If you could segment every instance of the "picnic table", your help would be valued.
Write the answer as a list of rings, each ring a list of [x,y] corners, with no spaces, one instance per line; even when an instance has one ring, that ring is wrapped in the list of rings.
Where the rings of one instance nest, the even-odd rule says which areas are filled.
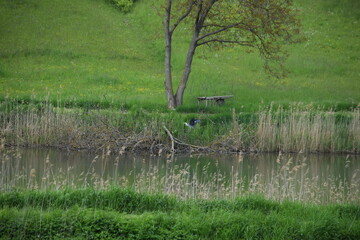
[[[205,101],[206,107],[209,101],[213,101],[218,104],[221,105],[225,103],[225,99],[231,98],[234,96],[232,95],[228,95],[226,96],[217,96],[201,97],[197,97],[198,103],[199,104],[201,103],[199,102]]]

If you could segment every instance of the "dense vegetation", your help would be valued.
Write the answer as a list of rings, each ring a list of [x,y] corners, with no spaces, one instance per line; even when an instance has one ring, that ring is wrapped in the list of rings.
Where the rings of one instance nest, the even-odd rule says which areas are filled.
[[[355,110],[347,112],[324,111],[313,106],[299,104],[291,105],[287,109],[272,106],[259,110],[256,114],[240,113],[233,110],[227,113],[218,114],[206,113],[201,113],[201,123],[193,129],[184,126],[184,121],[200,116],[194,113],[182,114],[174,112],[163,113],[151,111],[146,111],[142,109],[129,111],[114,108],[102,110],[93,110],[85,108],[68,109],[54,106],[48,102],[38,104],[31,101],[27,104],[19,105],[17,101],[10,100],[0,103],[0,130],[0,139],[3,144],[9,146],[26,146],[37,147],[41,146],[65,148],[70,149],[107,150],[114,153],[125,152],[144,152],[161,155],[162,152],[255,152],[302,152],[360,153],[360,110]]]
[[[360,239],[360,207],[352,205],[340,205],[318,206],[288,202],[278,203],[253,196],[230,201],[218,200],[192,200],[184,201],[168,196],[137,193],[130,190],[112,189],[105,191],[98,191],[90,189],[81,190],[49,191],[44,192],[38,191],[19,192],[15,191],[0,194],[0,234],[3,239],[62,239],[66,238],[107,239]]]

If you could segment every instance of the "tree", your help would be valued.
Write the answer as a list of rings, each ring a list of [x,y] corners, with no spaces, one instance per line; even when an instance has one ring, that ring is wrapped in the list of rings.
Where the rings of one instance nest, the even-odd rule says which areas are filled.
[[[166,0],[164,23],[165,31],[165,87],[167,98],[167,103],[169,108],[175,108],[183,103],[183,96],[190,75],[193,58],[198,47],[206,45],[211,47],[218,46],[245,46],[252,49],[257,49],[264,60],[265,69],[274,76],[279,78],[285,75],[283,63],[287,55],[283,48],[284,44],[293,43],[298,41],[300,23],[295,10],[290,0]],[[173,89],[171,63],[172,43],[173,32],[178,28],[179,24],[184,22],[191,25],[192,36],[189,47],[182,77],[174,95]]]

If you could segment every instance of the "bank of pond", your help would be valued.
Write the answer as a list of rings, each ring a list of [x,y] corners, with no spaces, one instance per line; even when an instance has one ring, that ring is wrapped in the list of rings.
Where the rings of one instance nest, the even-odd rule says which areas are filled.
[[[163,153],[185,153],[194,152],[211,153],[215,152],[237,153],[241,152],[262,153],[266,152],[345,153],[358,154],[360,150],[360,109],[354,108],[347,111],[335,111],[318,107],[312,105],[294,104],[287,106],[259,106],[259,112],[242,112],[238,110],[221,108],[215,110],[200,108],[189,113],[168,110],[158,111],[150,111],[140,108],[134,108],[129,110],[120,108],[70,108],[55,106],[51,102],[30,103],[23,104],[9,100],[0,102],[0,146],[45,147],[51,147],[76,150],[83,149],[91,151],[101,151],[105,149],[114,153],[132,152],[159,155]],[[192,119],[201,120],[195,127],[188,127],[183,123],[187,123]]]

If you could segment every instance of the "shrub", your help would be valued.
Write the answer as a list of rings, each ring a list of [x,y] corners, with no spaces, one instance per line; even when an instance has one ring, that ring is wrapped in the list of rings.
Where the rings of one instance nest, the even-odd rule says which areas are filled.
[[[118,9],[122,12],[126,13],[130,11],[134,2],[134,0],[111,0],[112,4]]]

